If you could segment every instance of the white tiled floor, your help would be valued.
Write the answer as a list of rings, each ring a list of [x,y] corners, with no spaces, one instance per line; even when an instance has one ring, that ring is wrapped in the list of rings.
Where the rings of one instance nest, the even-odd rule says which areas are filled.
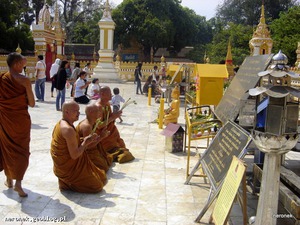
[[[64,219],[62,224],[107,225],[184,225],[195,224],[194,221],[206,202],[209,191],[209,185],[204,183],[201,178],[192,178],[193,185],[184,185],[186,170],[186,153],[170,153],[165,150],[165,137],[161,135],[157,124],[151,123],[157,116],[159,104],[152,102],[152,106],[147,106],[147,97],[135,94],[135,87],[133,83],[117,84],[105,84],[112,88],[119,87],[124,98],[134,98],[139,104],[131,105],[124,109],[122,124],[117,124],[122,137],[130,150],[136,158],[133,162],[122,164],[114,164],[108,173],[108,182],[103,191],[97,194],[86,194],[70,192],[60,192],[58,188],[57,179],[52,171],[52,160],[49,152],[52,130],[57,121],[61,118],[61,113],[55,110],[55,98],[50,98],[50,83],[46,83],[46,90],[47,94],[45,103],[38,102],[35,107],[30,109],[32,122],[31,139],[31,150],[30,163],[22,185],[29,194],[28,198],[20,198],[12,189],[8,189],[3,184],[5,179],[4,172],[0,173],[0,224],[61,224],[49,221],[45,222],[33,222],[39,219]],[[207,224],[211,209],[202,218],[202,224]],[[241,221],[241,213],[234,213],[234,221]],[[191,158],[191,168],[195,165],[198,159],[196,156]],[[183,107],[178,123],[184,124]],[[81,105],[80,121],[84,118],[84,105]],[[69,89],[67,95],[69,100]],[[166,102],[165,107],[169,106]]]

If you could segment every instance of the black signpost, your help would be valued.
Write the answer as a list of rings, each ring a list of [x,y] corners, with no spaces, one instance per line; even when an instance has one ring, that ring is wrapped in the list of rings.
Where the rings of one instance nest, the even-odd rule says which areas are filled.
[[[211,184],[211,188],[207,203],[195,221],[198,223],[205,213],[216,197],[220,190],[224,179],[232,161],[233,155],[241,159],[242,159],[246,153],[245,149],[248,145],[251,140],[250,134],[241,127],[232,121],[228,121],[221,129],[211,143],[199,160],[196,165],[191,172],[186,181],[185,184],[188,184],[193,176],[199,169],[201,165]]]
[[[260,77],[257,74],[262,71],[266,70],[266,69],[271,61],[273,54],[269,54],[271,55],[266,55],[250,56],[246,58],[235,76],[231,82],[230,85],[224,94],[220,102],[217,106],[215,110],[215,114],[218,118],[224,124],[229,120],[234,121],[237,117],[239,113],[241,106],[241,100],[246,100],[249,95],[247,92],[250,89],[255,87],[259,81]]]

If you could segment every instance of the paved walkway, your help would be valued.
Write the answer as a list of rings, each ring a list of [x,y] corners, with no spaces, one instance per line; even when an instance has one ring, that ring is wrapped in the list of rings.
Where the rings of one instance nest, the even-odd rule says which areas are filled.
[[[208,196],[209,185],[203,183],[202,178],[192,178],[193,185],[185,185],[186,158],[185,153],[170,153],[165,150],[165,137],[161,135],[157,124],[151,123],[157,116],[159,104],[152,102],[152,106],[147,106],[147,97],[135,94],[135,87],[133,83],[117,84],[106,84],[112,88],[119,86],[121,95],[126,99],[134,98],[138,104],[128,106],[123,113],[123,123],[116,124],[127,146],[136,158],[133,162],[122,164],[114,164],[108,172],[108,182],[101,193],[95,194],[84,194],[65,191],[59,192],[57,179],[52,170],[52,160],[50,154],[50,146],[52,130],[57,121],[61,118],[61,113],[55,110],[55,98],[50,98],[50,83],[46,83],[46,101],[42,103],[37,102],[35,107],[29,109],[32,121],[31,138],[31,153],[29,166],[24,178],[23,187],[29,195],[27,198],[20,198],[12,189],[8,189],[3,185],[5,178],[3,171],[0,176],[0,224],[54,224],[53,220],[64,220],[62,224],[107,225],[187,225],[194,224],[195,219],[203,207]],[[238,207],[234,207],[231,217],[232,224],[241,224],[242,218],[241,213]],[[202,224],[208,224],[211,208],[202,220]],[[81,111],[79,122],[85,117],[84,112],[85,105],[80,105]],[[255,208],[250,206],[248,210],[249,216],[255,215]],[[183,108],[181,108],[179,123],[184,124]],[[191,158],[191,168],[199,160],[196,156]],[[249,200],[253,200],[255,206],[255,198],[249,194]],[[66,100],[70,100],[69,89]],[[45,223],[37,220],[50,220]],[[169,106],[166,102],[165,107]]]

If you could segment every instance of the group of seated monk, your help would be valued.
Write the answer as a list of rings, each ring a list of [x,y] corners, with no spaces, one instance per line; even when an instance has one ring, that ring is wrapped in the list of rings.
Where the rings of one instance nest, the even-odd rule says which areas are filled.
[[[62,119],[56,125],[53,130],[51,146],[51,154],[54,165],[53,169],[55,174],[58,178],[59,186],[60,190],[70,190],[78,192],[93,193],[100,192],[107,181],[106,173],[109,169],[113,161],[123,163],[133,160],[133,156],[126,147],[124,142],[119,133],[114,120],[119,117],[122,112],[111,112],[110,102],[112,96],[110,88],[105,86],[100,89],[101,99],[97,102],[91,103],[85,107],[86,118],[80,122],[75,129],[73,123],[79,119],[79,104],[73,101],[64,103],[62,110]]]

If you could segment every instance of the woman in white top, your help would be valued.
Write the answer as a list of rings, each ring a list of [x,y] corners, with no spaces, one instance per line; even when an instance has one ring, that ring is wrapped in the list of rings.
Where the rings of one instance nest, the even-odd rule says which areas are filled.
[[[91,99],[96,100],[100,98],[100,93],[99,95],[100,89],[99,80],[98,78],[94,78],[92,81],[92,83],[89,89],[90,89],[90,95]]]
[[[74,100],[78,103],[85,104],[89,103],[90,99],[85,95],[85,89],[89,86],[90,82],[91,81],[85,81],[86,75],[87,75],[85,71],[81,71],[78,78],[75,83],[75,93]]]

